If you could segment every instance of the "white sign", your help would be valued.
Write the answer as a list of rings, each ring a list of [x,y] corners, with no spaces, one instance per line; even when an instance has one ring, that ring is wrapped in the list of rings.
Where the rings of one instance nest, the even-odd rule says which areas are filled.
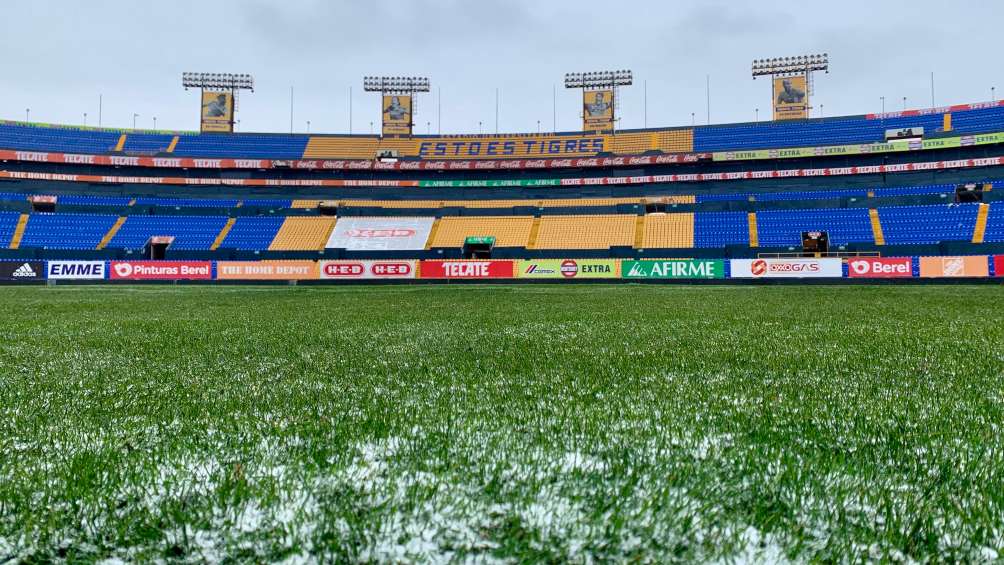
[[[842,278],[842,260],[838,258],[800,258],[798,259],[734,259],[730,261],[731,267],[731,278]]]
[[[105,261],[47,261],[47,279],[52,280],[102,280],[106,278]]]
[[[428,239],[435,219],[431,217],[391,217],[383,218],[367,217],[363,218],[343,217],[338,220],[326,246],[328,248],[338,248],[350,250],[423,250]]]
[[[344,261],[321,261],[320,266],[320,278],[330,280],[363,279],[412,279],[416,277],[416,267],[417,261],[411,260],[362,260],[358,261],[346,260]]]

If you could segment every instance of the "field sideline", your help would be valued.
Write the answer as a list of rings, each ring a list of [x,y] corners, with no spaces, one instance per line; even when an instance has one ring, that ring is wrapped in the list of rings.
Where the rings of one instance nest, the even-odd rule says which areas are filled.
[[[463,286],[361,287],[103,287],[3,288],[0,299],[0,561],[73,561],[312,561],[723,561],[905,560],[986,561],[1004,557],[1004,291],[998,286]]]

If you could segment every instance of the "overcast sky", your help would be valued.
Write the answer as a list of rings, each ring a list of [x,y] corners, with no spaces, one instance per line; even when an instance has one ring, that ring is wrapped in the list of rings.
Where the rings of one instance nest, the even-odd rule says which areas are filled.
[[[256,80],[256,92],[240,96],[240,131],[288,132],[290,128],[290,86],[294,87],[294,130],[317,132],[349,131],[349,88],[353,89],[353,132],[369,133],[371,120],[379,130],[379,102],[376,95],[362,92],[362,76],[370,74],[429,76],[433,92],[419,97],[415,131],[438,130],[437,93],[441,91],[442,133],[477,133],[480,120],[486,133],[495,131],[495,90],[501,90],[500,132],[522,132],[552,129],[552,88],[557,87],[557,129],[580,129],[578,93],[561,87],[564,72],[628,68],[634,71],[635,84],[621,90],[620,128],[644,127],[647,81],[647,126],[672,126],[706,122],[705,76],[710,75],[711,122],[753,121],[755,107],[766,118],[771,98],[769,81],[750,77],[751,59],[828,52],[832,73],[816,75],[814,103],[827,116],[879,111],[883,95],[889,111],[902,109],[904,95],[910,108],[931,106],[930,71],[934,71],[936,105],[990,100],[992,86],[1004,88],[1000,41],[1004,4],[999,0],[742,1],[524,0],[35,0],[5,3],[0,48],[4,54],[4,88],[0,89],[0,116],[24,120],[27,107],[32,121],[81,123],[86,111],[89,125],[97,124],[99,95],[103,95],[103,126],[130,127],[136,112],[138,127],[169,129],[198,129],[198,95],[179,86],[182,71],[252,73]]]

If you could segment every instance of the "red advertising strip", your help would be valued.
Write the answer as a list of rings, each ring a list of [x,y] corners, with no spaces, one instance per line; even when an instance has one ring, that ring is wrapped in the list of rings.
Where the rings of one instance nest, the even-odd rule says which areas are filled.
[[[1004,255],[997,255],[993,257],[994,273],[995,277],[1004,277]]]
[[[899,112],[893,112],[870,114],[865,115],[867,119],[887,119],[891,118],[915,116],[950,113],[1004,106],[1004,100],[987,102],[965,104],[923,109],[907,110]]]
[[[113,280],[212,280],[212,262],[208,261],[112,261],[108,277]]]
[[[460,260],[456,261],[420,261],[419,278],[428,279],[472,279],[515,278],[515,262],[507,260]]]
[[[853,258],[847,260],[849,278],[909,278],[913,276],[912,259],[907,257],[905,258]]]
[[[306,159],[301,160],[155,157],[94,155],[9,150],[0,150],[0,160],[75,164],[167,168],[225,169],[266,169],[283,168],[303,170],[500,170],[630,166],[692,163],[713,158],[711,153],[694,153],[651,156],[633,156],[594,158],[479,160],[460,161],[430,160],[386,162],[370,160]]]
[[[1004,157],[990,157],[984,158],[855,167],[845,167],[732,172],[659,175],[624,177],[570,178],[560,180],[560,186],[628,185],[663,183],[794,178],[876,174],[997,166],[1004,164]],[[60,174],[12,171],[0,171],[0,178],[34,180],[98,183],[114,183],[174,185],[235,186],[343,187],[419,187],[421,182],[416,180],[352,180],[330,179],[295,180],[257,179],[227,179]],[[437,188],[444,188],[449,185],[441,185]]]

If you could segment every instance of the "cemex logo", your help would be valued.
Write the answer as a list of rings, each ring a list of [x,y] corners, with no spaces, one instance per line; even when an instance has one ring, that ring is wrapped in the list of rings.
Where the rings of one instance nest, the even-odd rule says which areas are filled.
[[[24,263],[12,272],[12,278],[19,278],[23,279],[28,278],[37,278],[38,276],[37,272],[27,263]]]
[[[573,260],[564,260],[560,266],[560,271],[563,277],[567,278],[571,278],[575,277],[578,273],[579,269],[577,262]]]
[[[913,276],[911,258],[856,258],[848,260],[848,275],[852,278],[907,278]]]

